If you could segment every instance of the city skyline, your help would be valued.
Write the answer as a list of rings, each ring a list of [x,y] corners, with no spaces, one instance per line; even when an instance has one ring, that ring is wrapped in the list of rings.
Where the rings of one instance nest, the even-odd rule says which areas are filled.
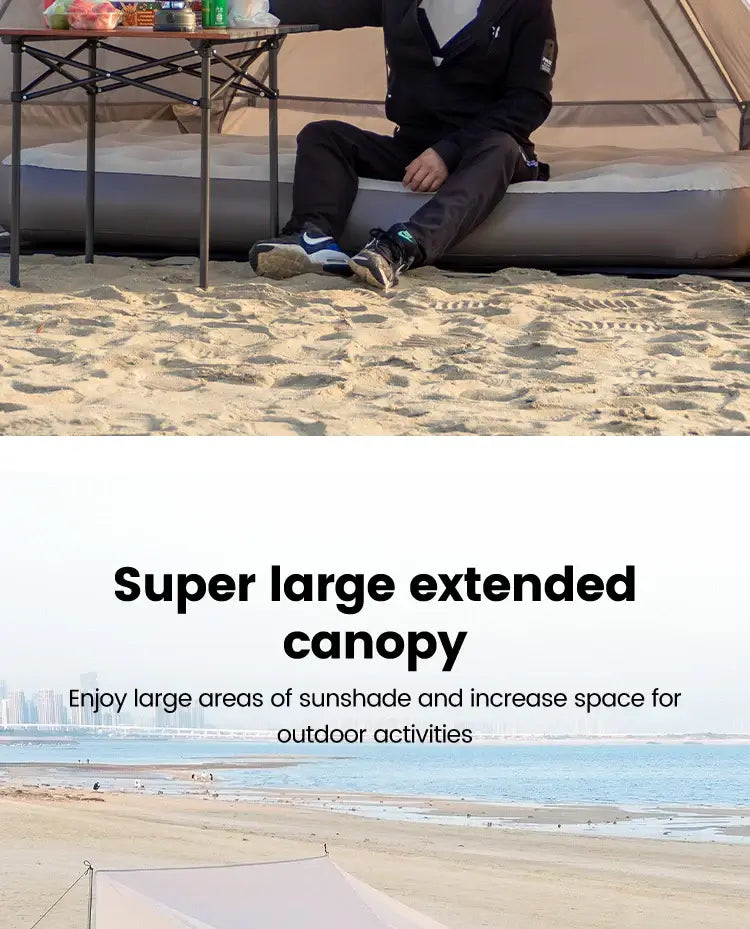
[[[90,705],[71,707],[68,702],[69,694],[46,687],[27,692],[24,688],[11,690],[7,678],[0,678],[0,729],[11,729],[15,726],[38,726],[43,729],[63,728],[74,729],[137,729],[206,731],[272,733],[275,729],[289,725],[299,725],[304,716],[298,709],[289,711],[286,718],[279,717],[275,720],[251,710],[241,710],[234,714],[212,711],[207,715],[205,708],[195,704],[188,707],[178,707],[170,712],[162,707],[138,711],[130,709],[120,713],[106,708],[95,713]],[[585,724],[580,722],[561,728],[541,726],[521,728],[492,720],[488,714],[476,717],[472,729],[477,737],[562,738],[594,738],[654,736],[674,737],[707,736],[750,739],[750,718],[747,725],[691,730],[667,727],[661,731],[635,726],[607,726],[595,717],[588,717]],[[390,711],[388,716],[363,710],[356,714],[359,722],[394,725],[404,721]],[[79,674],[78,686],[81,690],[107,692],[100,684],[98,671],[90,671]],[[313,723],[321,725],[325,722],[345,726],[351,723],[351,717],[343,710],[327,719],[318,718]],[[455,712],[452,721],[457,724],[469,718]]]
[[[51,727],[110,727],[140,725],[146,720],[155,728],[198,729],[207,728],[204,709],[200,707],[177,708],[175,712],[171,713],[160,707],[148,712],[137,713],[130,711],[120,713],[106,708],[96,713],[90,705],[70,706],[69,695],[50,687],[41,688],[27,692],[24,688],[11,689],[7,678],[0,678],[0,727],[35,725]],[[99,687],[99,675],[95,670],[79,674],[79,690],[93,692]]]

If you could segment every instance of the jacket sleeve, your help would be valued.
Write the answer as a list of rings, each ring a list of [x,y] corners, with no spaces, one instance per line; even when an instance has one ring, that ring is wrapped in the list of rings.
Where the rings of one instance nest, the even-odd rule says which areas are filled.
[[[551,91],[557,56],[557,38],[551,0],[536,0],[522,4],[527,9],[517,26],[512,42],[511,55],[501,96],[482,113],[461,129],[449,135],[432,146],[443,159],[450,171],[456,167],[463,152],[470,143],[489,131],[504,131],[518,139],[527,138],[545,122],[552,108]]]
[[[279,18],[283,25],[315,24],[326,30],[336,30],[368,26],[382,26],[382,0],[270,0],[270,11]]]

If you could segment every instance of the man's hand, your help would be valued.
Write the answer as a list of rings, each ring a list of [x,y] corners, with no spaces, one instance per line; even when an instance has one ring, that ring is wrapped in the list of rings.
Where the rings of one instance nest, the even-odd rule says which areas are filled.
[[[447,179],[449,173],[446,164],[437,152],[433,148],[429,148],[407,166],[402,184],[413,191],[432,192],[437,191]]]

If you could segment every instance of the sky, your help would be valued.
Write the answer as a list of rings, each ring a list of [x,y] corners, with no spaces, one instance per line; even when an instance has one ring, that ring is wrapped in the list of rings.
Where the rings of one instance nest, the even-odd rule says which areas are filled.
[[[96,669],[102,689],[260,691],[347,689],[437,691],[474,687],[494,691],[680,691],[677,707],[604,711],[588,716],[577,710],[409,711],[403,721],[456,722],[506,732],[645,732],[750,731],[750,705],[744,676],[750,660],[747,599],[748,459],[742,442],[666,440],[439,440],[314,440],[303,445],[282,439],[250,443],[194,441],[123,440],[104,446],[94,440],[40,440],[7,454],[0,468],[0,678],[30,694],[41,687],[76,688],[80,673]],[[566,565],[605,576],[636,565],[636,598],[634,603],[415,603],[408,595],[408,580],[418,572],[461,572],[471,565],[481,572],[550,574]],[[292,630],[467,631],[455,669],[445,674],[436,658],[412,674],[402,661],[294,661],[283,653],[284,636]],[[257,573],[248,603],[202,601],[180,617],[172,603],[120,602],[114,595],[114,571],[127,564],[144,572]],[[395,578],[398,592],[388,604],[369,604],[356,616],[343,616],[332,603],[269,603],[268,578],[272,563],[286,572],[386,572]],[[265,709],[254,713],[225,712],[224,725],[268,727],[346,720],[348,716]]]

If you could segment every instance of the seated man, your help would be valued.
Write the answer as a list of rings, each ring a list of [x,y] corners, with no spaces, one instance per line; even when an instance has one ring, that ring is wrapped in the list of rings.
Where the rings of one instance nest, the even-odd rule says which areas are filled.
[[[299,133],[291,217],[279,239],[256,242],[249,257],[255,273],[277,279],[312,271],[354,274],[371,286],[386,289],[395,284],[401,271],[433,262],[478,226],[500,201],[511,183],[549,178],[548,167],[538,162],[529,135],[543,123],[551,111],[551,87],[558,49],[551,0],[272,0],[271,9],[286,24],[318,23],[324,30],[379,25],[384,29],[388,68],[387,117],[398,126],[393,136],[379,135],[333,119],[310,123]],[[359,177],[398,181],[411,190],[435,194],[406,221],[371,233],[372,239],[351,259],[337,245],[357,193]]]

